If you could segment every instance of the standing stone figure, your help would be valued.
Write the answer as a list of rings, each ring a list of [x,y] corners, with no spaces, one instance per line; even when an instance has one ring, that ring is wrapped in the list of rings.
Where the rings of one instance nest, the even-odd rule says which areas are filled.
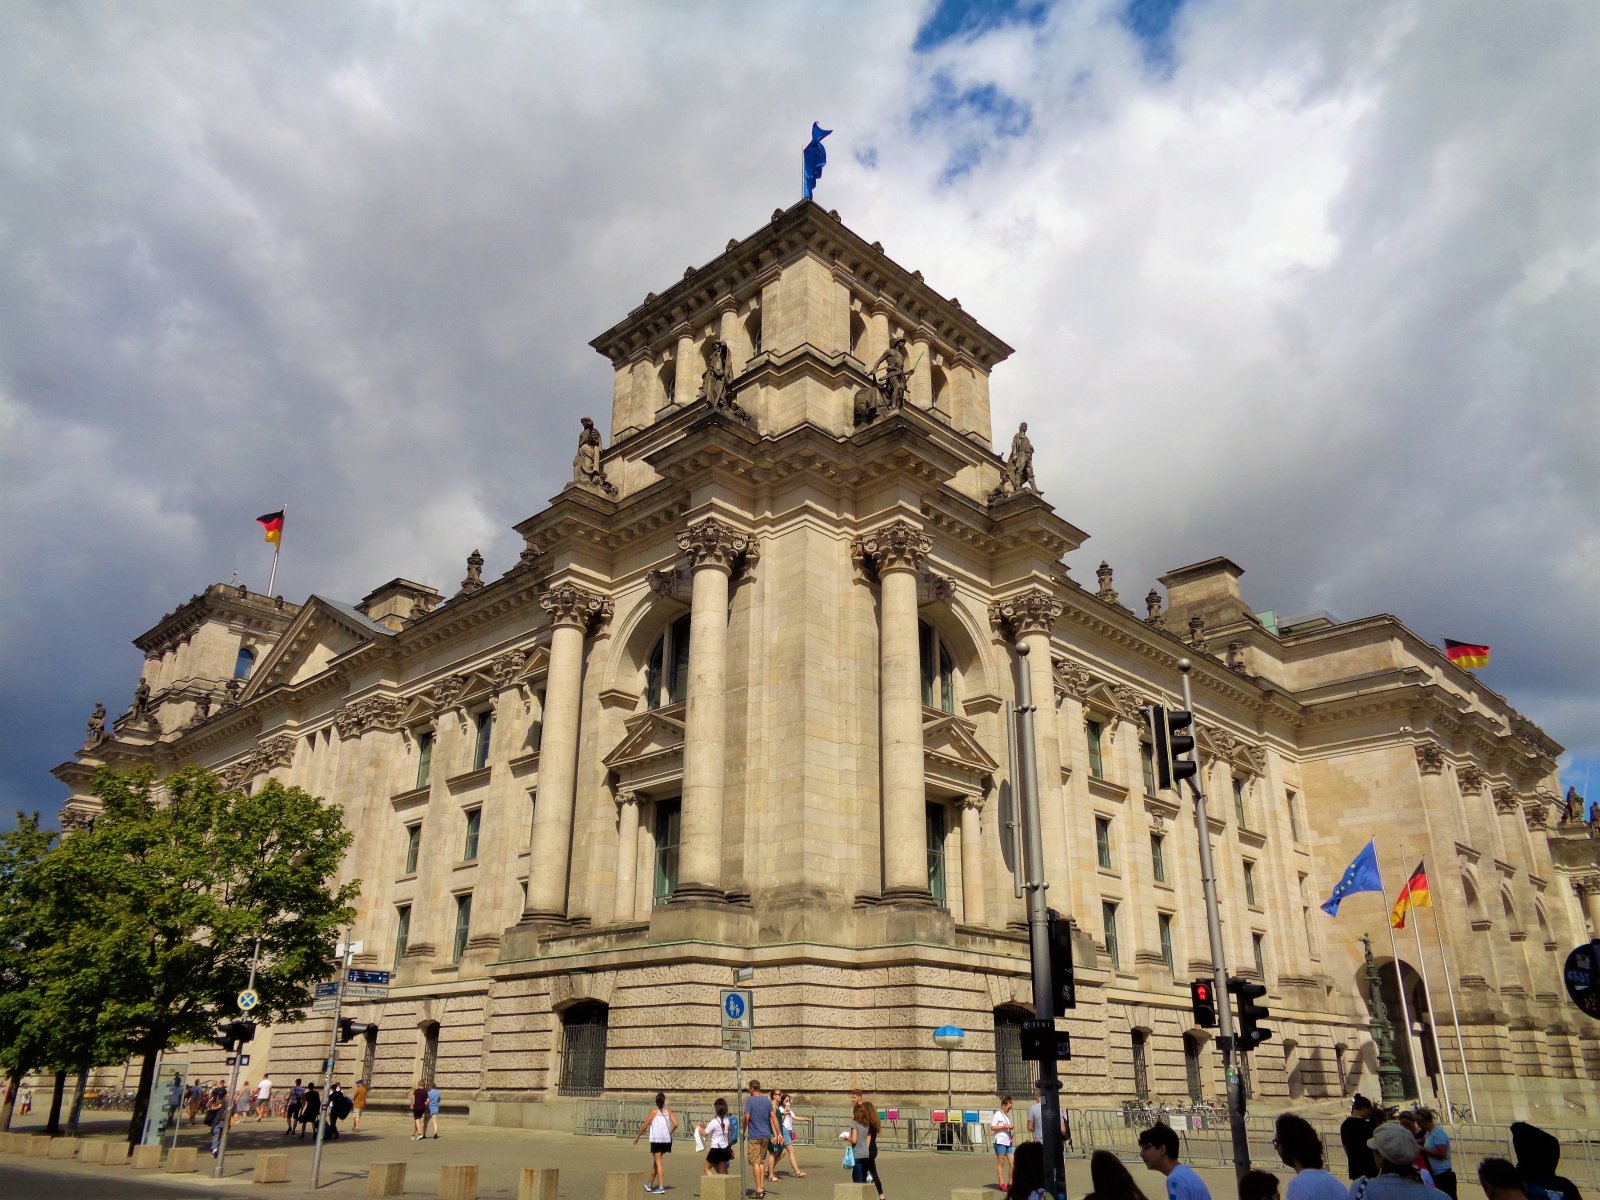
[[[593,487],[610,496],[616,496],[616,490],[606,478],[601,463],[602,438],[591,417],[585,417],[581,419],[582,429],[580,433],[577,455],[574,460],[574,481]]]
[[[205,720],[210,716],[213,700],[211,692],[202,692],[197,698],[193,720],[195,724]]]
[[[134,692],[130,717],[133,721],[138,722],[148,719],[149,714],[150,686],[146,680],[141,679]]]
[[[1574,786],[1569,786],[1565,799],[1565,808],[1563,823],[1582,823],[1584,818],[1584,800]]]
[[[906,365],[907,343],[904,338],[895,338],[873,366],[871,373],[883,399],[884,406],[891,409],[897,409],[904,406],[907,390],[907,382],[914,369],[908,370]],[[880,366],[885,371],[881,380],[877,377]]]
[[[243,682],[237,678],[230,678],[225,686],[224,708],[232,708],[237,706],[239,702],[239,697],[243,689]]]
[[[713,409],[722,408],[728,401],[728,383],[730,376],[730,352],[726,343],[719,339],[711,341],[708,351],[707,366],[702,376],[701,393]]]
[[[1006,461],[1006,472],[1011,491],[1020,491],[1025,486],[1029,487],[1037,494],[1041,494],[1034,474],[1033,464],[1034,449],[1027,435],[1028,424],[1023,421],[1013,439],[1010,455]]]
[[[107,711],[102,703],[97,701],[88,720],[86,728],[85,746],[95,746],[105,738],[104,730]]]

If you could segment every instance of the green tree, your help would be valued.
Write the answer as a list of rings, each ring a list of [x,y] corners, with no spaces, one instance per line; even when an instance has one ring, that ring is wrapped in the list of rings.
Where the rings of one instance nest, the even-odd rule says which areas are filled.
[[[0,1113],[0,1129],[9,1129],[17,1090],[22,1077],[33,1068],[49,1062],[50,1049],[42,1043],[33,988],[39,950],[47,943],[38,918],[39,895],[38,871],[55,838],[55,833],[40,828],[39,814],[18,814],[16,827],[0,835],[0,1067],[5,1071],[7,1087]]]
[[[112,1048],[144,1058],[128,1139],[139,1137],[158,1053],[173,1045],[209,1039],[223,1019],[237,1014],[234,997],[246,986],[257,941],[261,953],[254,986],[262,1001],[251,1017],[267,1023],[301,1020],[311,986],[328,975],[339,930],[352,920],[360,882],[335,883],[340,861],[351,840],[340,810],[299,789],[268,780],[253,793],[226,788],[212,771],[190,766],[157,782],[149,769],[99,772],[93,788],[104,809],[90,828],[69,835],[39,861],[37,875],[47,902],[50,946],[35,957],[34,988],[46,997],[45,1011],[94,1012],[94,1037],[53,1060],[75,1066]]]

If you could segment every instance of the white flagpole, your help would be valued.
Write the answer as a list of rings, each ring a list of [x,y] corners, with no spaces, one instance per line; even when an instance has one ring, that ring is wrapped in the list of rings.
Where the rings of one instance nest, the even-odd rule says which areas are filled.
[[[275,595],[275,580],[281,548],[282,531],[285,523],[283,519],[286,512],[286,505],[280,511],[280,524],[277,538],[274,542],[274,554],[267,592],[268,597]]]
[[[1466,1052],[1457,1013],[1452,976],[1441,932],[1438,910],[1434,908],[1435,929],[1450,1002],[1452,1020],[1461,1060],[1463,1075],[1466,1087],[1469,1111],[1472,1118],[1476,1122],[1475,1100],[1473,1094]],[[1430,902],[1432,889],[1430,885]]]
[[[1437,1032],[1438,1015],[1431,994],[1431,986],[1420,936],[1420,929],[1415,918],[1417,911],[1413,908],[1407,911],[1405,918],[1413,930],[1429,1013],[1429,1031],[1434,1047],[1440,1075],[1440,1081],[1445,1109],[1444,1118],[1448,1121],[1452,1111],[1447,1072],[1445,1068]]]
[[[1408,1059],[1411,1065],[1413,1084],[1419,1084],[1416,1053],[1412,1043],[1411,1022],[1406,994],[1405,978],[1401,969],[1402,964],[1395,942],[1386,889],[1382,879],[1381,860],[1378,856],[1374,840],[1374,851],[1379,867],[1380,894],[1383,902],[1383,918],[1389,937],[1399,999],[1402,1012],[1403,1030]]]

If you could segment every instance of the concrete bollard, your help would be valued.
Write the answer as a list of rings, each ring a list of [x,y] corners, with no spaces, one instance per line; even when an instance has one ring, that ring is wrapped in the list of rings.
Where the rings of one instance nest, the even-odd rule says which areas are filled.
[[[605,1172],[604,1183],[603,1200],[634,1200],[641,1193],[647,1177],[646,1172],[641,1171]]]
[[[848,1182],[834,1184],[833,1200],[876,1200],[877,1194],[876,1189],[872,1184]]]
[[[478,1166],[474,1164],[457,1164],[440,1166],[439,1200],[477,1200],[478,1176]]]
[[[521,1171],[518,1194],[518,1200],[557,1200],[559,1173],[557,1169],[541,1168],[525,1168]]]
[[[52,1159],[75,1159],[78,1146],[76,1139],[70,1138],[53,1138],[50,1142],[47,1156]]]
[[[162,1147],[158,1144],[149,1144],[134,1147],[131,1159],[131,1165],[134,1170],[156,1169],[160,1167],[161,1151]]]
[[[114,1144],[101,1140],[85,1140],[79,1147],[78,1162],[103,1164],[106,1160],[106,1150]]]
[[[170,1149],[164,1168],[167,1173],[191,1173],[196,1170],[197,1152],[197,1146],[180,1146]]]
[[[47,1157],[52,1139],[45,1135],[30,1135],[28,1142],[27,1154],[31,1157]]]
[[[384,1162],[369,1164],[366,1197],[388,1197],[399,1196],[404,1193],[407,1163],[403,1162]]]
[[[740,1176],[731,1173],[727,1175],[702,1176],[699,1196],[699,1200],[741,1200],[740,1183]]]
[[[20,1154],[25,1154],[27,1149],[26,1143],[27,1135],[17,1133],[7,1132],[0,1135],[0,1149],[7,1153]]]
[[[257,1184],[270,1183],[282,1183],[288,1181],[288,1164],[289,1156],[285,1153],[261,1153],[256,1155],[252,1181]]]

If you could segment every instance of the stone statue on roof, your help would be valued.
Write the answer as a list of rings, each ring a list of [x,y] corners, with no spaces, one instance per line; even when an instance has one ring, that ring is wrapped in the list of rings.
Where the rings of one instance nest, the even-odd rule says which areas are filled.
[[[617,489],[607,480],[601,464],[602,438],[591,417],[583,417],[577,452],[574,461],[574,481],[593,488],[613,498],[617,495]]]
[[[902,336],[892,339],[889,346],[872,366],[871,373],[881,396],[884,407],[894,409],[904,407],[909,379],[916,368],[907,369],[907,342]],[[884,375],[879,379],[877,375],[881,367]]]
[[[85,747],[93,747],[105,739],[104,731],[107,711],[103,703],[97,701],[86,726]]]

